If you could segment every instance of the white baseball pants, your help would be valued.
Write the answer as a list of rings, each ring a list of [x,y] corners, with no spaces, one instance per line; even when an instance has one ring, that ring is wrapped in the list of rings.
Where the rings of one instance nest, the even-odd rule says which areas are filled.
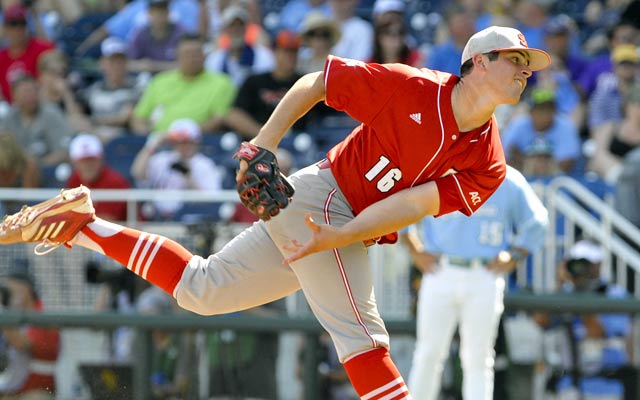
[[[293,239],[304,244],[310,237],[310,232],[304,223],[304,215],[310,212],[316,221],[340,226],[354,218],[350,206],[338,188],[330,169],[321,169],[313,165],[295,173],[290,179],[296,190],[292,203],[275,218],[267,222],[257,222],[232,240],[217,253],[205,258],[194,256],[183,273],[174,294],[181,307],[205,315],[228,313],[261,305],[278,299],[302,289],[315,316],[331,336],[341,361],[373,348],[389,346],[389,337],[376,305],[370,266],[366,248],[361,242],[340,249],[313,254],[298,261],[289,266],[282,263],[287,246],[291,246]]]
[[[409,383],[409,388],[414,398],[424,400],[435,400],[440,392],[442,369],[449,354],[452,337],[458,323],[461,340],[460,354],[463,371],[463,399],[468,400],[491,400],[493,396],[493,385],[494,377],[493,368],[495,356],[494,347],[500,317],[504,309],[503,302],[505,281],[503,276],[492,272],[483,267],[461,267],[445,264],[445,260],[434,273],[424,275],[419,293],[417,313],[417,337]]]

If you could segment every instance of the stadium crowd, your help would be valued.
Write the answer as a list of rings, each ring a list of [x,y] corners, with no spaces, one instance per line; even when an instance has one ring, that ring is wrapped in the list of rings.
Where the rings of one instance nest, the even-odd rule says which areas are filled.
[[[640,170],[640,2],[636,0],[450,0],[109,0],[0,0],[0,188],[51,188],[85,186],[92,188],[196,189],[211,192],[235,188],[235,164],[231,157],[239,141],[254,137],[291,85],[306,72],[322,70],[328,53],[368,62],[397,62],[459,74],[461,51],[472,33],[492,25],[517,27],[527,38],[530,46],[544,49],[552,55],[552,67],[534,74],[519,106],[501,106],[496,114],[508,163],[534,182],[567,174],[606,193],[616,193],[617,208],[639,227],[637,183]],[[212,394],[233,395],[239,386],[245,388],[244,396],[276,398],[275,380],[259,368],[254,374],[218,382],[225,373],[240,375],[250,365],[275,369],[277,339],[260,335],[239,335],[226,331],[208,336]],[[282,162],[290,163],[292,170],[324,157],[325,152],[350,132],[356,121],[320,103],[288,133],[282,143]],[[154,398],[192,398],[188,369],[193,347],[189,340],[154,332]],[[131,287],[131,276],[118,280],[100,302],[102,309],[148,312],[176,312],[175,303],[148,289]],[[140,216],[146,221],[181,221],[186,205],[170,198],[142,206]],[[628,322],[609,318],[606,325],[594,329],[592,320],[582,321],[581,336],[628,334]],[[124,202],[96,203],[97,216],[120,221],[127,217]],[[342,386],[344,378],[335,367],[324,377],[335,386],[324,398],[350,399]],[[546,315],[535,317],[546,330],[566,324]],[[0,215],[16,212],[22,204],[0,202]],[[256,312],[260,314],[282,313],[283,307],[276,303]],[[238,208],[231,219],[247,223],[253,218]],[[554,391],[567,387],[566,376],[556,376]],[[233,370],[221,366],[232,363],[224,357],[241,352]],[[591,251],[586,258],[597,264],[601,259]],[[32,288],[33,281],[20,275],[21,282]],[[563,288],[575,276],[567,276],[558,286]],[[626,366],[626,357],[620,356],[613,361]],[[43,305],[35,298],[33,309]],[[124,334],[113,341],[128,340]]]

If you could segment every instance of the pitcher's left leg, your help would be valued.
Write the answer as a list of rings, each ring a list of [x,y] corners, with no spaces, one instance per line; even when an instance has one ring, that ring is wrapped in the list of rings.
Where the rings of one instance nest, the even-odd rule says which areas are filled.
[[[361,242],[347,247],[310,255],[290,265],[296,275],[311,308],[318,320],[331,336],[340,359],[343,362],[355,391],[364,399],[376,400],[409,399],[408,389],[388,353],[389,338],[377,308],[367,250]],[[296,189],[294,200],[290,206],[265,225],[271,237],[284,254],[288,255],[286,249],[298,243],[304,243],[311,234],[302,222],[306,213],[310,213],[314,219],[339,226],[354,218],[351,209],[335,185],[329,170],[321,171],[311,166],[294,174],[291,179]]]

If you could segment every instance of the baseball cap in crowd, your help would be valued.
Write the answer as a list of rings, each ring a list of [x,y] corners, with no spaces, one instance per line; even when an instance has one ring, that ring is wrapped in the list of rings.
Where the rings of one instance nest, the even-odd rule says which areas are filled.
[[[276,48],[291,49],[298,49],[301,45],[301,39],[299,35],[295,32],[291,30],[281,30],[276,36],[274,44]]]
[[[536,88],[531,91],[529,101],[532,106],[549,105],[555,105],[556,101],[556,95],[554,91],[550,89],[542,88]]]
[[[573,245],[570,249],[567,259],[571,260],[575,260],[584,259],[594,264],[600,263],[603,259],[603,252],[601,247],[597,244],[588,240],[580,240]]]
[[[401,0],[376,0],[373,6],[372,14],[375,19],[380,15],[384,14],[388,12],[404,13],[406,10],[406,5],[405,1]]]
[[[221,18],[223,27],[227,27],[235,21],[240,20],[246,24],[249,20],[249,15],[245,9],[241,7],[236,5],[232,5],[224,9],[223,13]]]
[[[554,36],[559,35],[568,35],[571,31],[573,22],[571,18],[565,14],[559,14],[548,19],[544,25],[543,30],[546,35],[550,35]]]
[[[300,34],[303,37],[308,37],[315,32],[323,31],[328,34],[328,38],[333,45],[340,40],[341,34],[340,28],[334,20],[323,13],[318,11],[314,11],[309,13],[308,13],[302,23]]]
[[[28,11],[22,4],[18,3],[8,7],[4,10],[3,17],[3,21],[5,24],[26,23]]]
[[[638,51],[634,45],[630,44],[622,44],[615,47],[612,51],[611,56],[611,60],[617,64],[623,63],[627,63],[638,64],[640,60],[640,55],[639,57]]]
[[[167,138],[172,141],[179,142],[189,141],[192,142],[196,142],[200,140],[202,135],[200,127],[197,122],[191,119],[185,118],[173,121],[167,130]]]
[[[102,143],[98,137],[92,134],[86,133],[81,133],[72,139],[69,145],[69,156],[72,161],[88,158],[93,158],[102,157],[103,153],[103,147]]]
[[[518,30],[510,27],[492,26],[474,34],[468,41],[463,51],[461,59],[461,64],[463,64],[477,54],[515,50],[520,50],[526,53],[529,57],[529,66],[532,71],[540,70],[545,68],[550,64],[551,60],[549,54],[542,50],[533,48],[529,48],[524,35]]]
[[[109,57],[115,55],[127,55],[127,45],[121,40],[115,37],[110,37],[103,40],[101,44],[101,53],[103,57]]]
[[[170,2],[170,0],[148,0],[148,4],[150,7],[161,6],[168,6]]]

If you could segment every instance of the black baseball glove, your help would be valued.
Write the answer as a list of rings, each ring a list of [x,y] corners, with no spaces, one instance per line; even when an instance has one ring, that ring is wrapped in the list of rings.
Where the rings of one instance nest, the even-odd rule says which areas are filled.
[[[288,205],[294,193],[294,189],[279,169],[275,155],[270,151],[247,142],[243,142],[233,157],[247,161],[248,167],[242,180],[237,183],[237,190],[243,204],[257,217],[265,221],[275,216]]]

